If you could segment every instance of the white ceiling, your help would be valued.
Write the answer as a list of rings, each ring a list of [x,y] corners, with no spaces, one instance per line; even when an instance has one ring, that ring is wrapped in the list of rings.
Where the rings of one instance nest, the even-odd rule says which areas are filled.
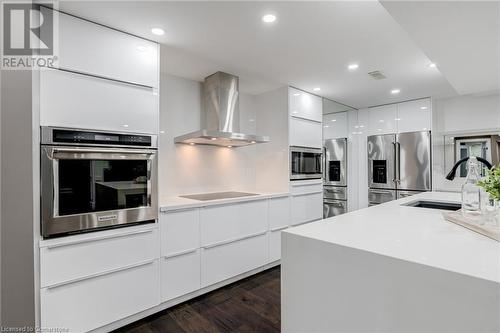
[[[218,70],[223,70],[240,76],[242,92],[260,93],[282,85],[290,85],[309,91],[314,87],[321,87],[320,95],[356,107],[364,107],[429,96],[442,97],[454,95],[455,91],[440,71],[441,66],[437,69],[428,68],[430,60],[378,1],[299,2],[208,2],[116,1],[104,2],[73,1],[60,3],[61,9],[138,35],[157,40],[162,43],[162,71],[197,80],[201,80],[209,74]],[[266,25],[259,20],[264,13],[275,13],[278,18],[274,24]],[[366,74],[375,70],[382,70],[388,79],[375,81]],[[150,29],[156,26],[164,28],[167,33],[162,37],[151,36]],[[352,62],[359,63],[359,70],[350,73],[346,66]],[[392,88],[401,88],[401,94],[394,96],[389,94]]]
[[[500,88],[500,1],[456,1],[452,2],[440,1],[424,1],[420,2],[408,1],[383,1],[382,4],[430,58],[434,62],[439,65],[439,69],[459,94],[482,94],[486,92],[498,92]]]

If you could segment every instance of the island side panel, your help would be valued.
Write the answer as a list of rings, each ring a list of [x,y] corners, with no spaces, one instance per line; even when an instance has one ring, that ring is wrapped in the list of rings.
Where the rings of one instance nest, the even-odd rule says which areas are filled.
[[[282,306],[282,332],[366,332],[371,331],[398,332],[500,332],[500,284],[493,282],[355,249],[304,237],[287,232],[282,233],[282,264],[281,268]]]

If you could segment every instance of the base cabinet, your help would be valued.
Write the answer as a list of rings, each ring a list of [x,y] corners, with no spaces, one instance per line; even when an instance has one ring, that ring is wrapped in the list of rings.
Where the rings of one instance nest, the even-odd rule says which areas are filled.
[[[165,257],[161,259],[161,286],[162,302],[170,300],[200,289],[200,250],[198,249],[193,252],[172,257]]]
[[[323,213],[323,197],[322,193],[313,193],[309,194],[304,194],[292,197],[292,225],[297,225],[316,220],[322,219]]]
[[[202,249],[201,256],[201,287],[205,287],[227,279],[259,267],[265,265],[268,259],[268,246],[267,233],[257,236],[232,242],[227,244],[211,247],[206,247]]]
[[[281,259],[281,232],[287,228],[284,228],[279,230],[271,231],[269,235],[269,262],[273,262]]]
[[[130,268],[99,276],[88,278],[67,284],[41,289],[41,326],[47,328],[62,328],[67,329],[71,332],[86,332],[100,327],[155,306],[159,304],[160,299],[158,291],[159,279],[159,271],[158,260],[149,262]]]

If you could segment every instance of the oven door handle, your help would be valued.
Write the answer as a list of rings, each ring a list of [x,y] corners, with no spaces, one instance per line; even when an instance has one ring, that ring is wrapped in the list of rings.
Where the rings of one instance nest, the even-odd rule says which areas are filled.
[[[91,158],[122,159],[126,158],[127,159],[141,160],[150,159],[156,152],[156,150],[125,149],[106,149],[84,148],[63,148],[53,147],[46,150],[49,159],[58,159],[62,158],[67,159],[87,159]]]

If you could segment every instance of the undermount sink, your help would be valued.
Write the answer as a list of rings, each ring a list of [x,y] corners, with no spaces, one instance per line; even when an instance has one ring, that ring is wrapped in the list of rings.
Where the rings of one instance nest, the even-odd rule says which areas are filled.
[[[462,208],[460,203],[448,202],[429,201],[427,200],[416,200],[418,201],[413,201],[402,205],[402,206],[406,206],[420,208],[436,209],[441,210],[456,211]]]
[[[225,192],[205,193],[203,194],[185,195],[179,197],[190,199],[201,201],[206,201],[222,199],[237,198],[241,197],[254,196],[259,195],[255,193],[228,191],[229,192]]]

